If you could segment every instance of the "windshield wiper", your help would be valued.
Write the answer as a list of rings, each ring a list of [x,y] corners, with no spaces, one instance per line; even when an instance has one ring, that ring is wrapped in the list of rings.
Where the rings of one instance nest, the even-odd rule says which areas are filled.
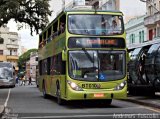
[[[90,55],[85,48],[82,48],[82,49],[88,58],[93,64],[94,62],[94,60]]]

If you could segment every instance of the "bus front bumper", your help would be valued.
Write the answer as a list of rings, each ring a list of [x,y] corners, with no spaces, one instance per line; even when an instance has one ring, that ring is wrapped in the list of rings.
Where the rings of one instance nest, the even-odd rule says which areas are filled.
[[[101,99],[126,99],[127,97],[127,86],[126,86],[121,90],[117,90],[113,91],[112,89],[112,91],[106,90],[96,89],[98,90],[93,90],[77,91],[73,90],[70,88],[69,87],[68,92],[66,100],[89,100],[94,99],[92,100],[96,99],[94,100]]]

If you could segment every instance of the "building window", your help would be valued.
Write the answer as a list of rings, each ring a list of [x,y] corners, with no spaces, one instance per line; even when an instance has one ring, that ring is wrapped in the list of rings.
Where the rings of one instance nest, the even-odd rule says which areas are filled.
[[[12,57],[12,50],[10,50],[10,54]]]
[[[132,44],[132,33],[129,37],[129,44]]]
[[[130,44],[136,43],[135,42],[135,34],[131,34],[130,37]]]
[[[153,13],[153,8],[154,7],[150,6],[148,8],[149,15],[152,15]]]
[[[158,37],[157,36],[156,33],[157,31],[155,27],[154,32],[154,38]]]
[[[144,31],[143,30],[141,35],[142,37],[142,42],[144,42]]]
[[[135,34],[133,34],[133,43],[135,43]]]
[[[0,55],[3,55],[3,50],[0,50]]]
[[[153,38],[153,30],[151,28],[149,31],[149,40],[152,40]]]
[[[141,30],[139,33],[139,43],[142,43]]]
[[[159,12],[160,10],[160,0],[159,2]]]
[[[0,37],[0,44],[3,44],[4,43],[4,39]]]
[[[154,5],[154,13],[158,12],[157,11],[156,6],[156,2]]]
[[[158,27],[157,30],[157,37],[160,37],[160,27]]]

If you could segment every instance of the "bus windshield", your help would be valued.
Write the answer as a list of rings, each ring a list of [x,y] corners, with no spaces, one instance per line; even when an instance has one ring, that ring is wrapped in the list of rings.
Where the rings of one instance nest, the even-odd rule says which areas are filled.
[[[73,34],[88,35],[101,35],[99,36],[108,35],[118,35],[123,33],[124,32],[122,16],[108,15],[97,15],[93,14],[95,15],[69,15],[68,24],[68,28],[69,32]]]
[[[0,68],[0,79],[8,79],[12,77],[12,70],[8,68]]]
[[[69,54],[69,73],[70,77],[76,80],[93,81],[106,81],[117,80],[125,77],[125,52],[123,51],[93,51],[87,50],[89,51],[70,51]]]

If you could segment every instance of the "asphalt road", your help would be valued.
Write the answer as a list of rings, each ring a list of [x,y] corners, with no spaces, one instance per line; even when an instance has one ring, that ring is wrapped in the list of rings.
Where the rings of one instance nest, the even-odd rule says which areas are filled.
[[[52,119],[56,118],[65,119],[69,118],[74,119],[88,118],[92,119],[109,118],[135,118],[137,117],[142,119],[142,118],[146,119],[147,118],[160,118],[160,110],[155,109],[148,107],[128,102],[117,100],[113,100],[111,106],[105,107],[107,106],[97,104],[94,102],[90,103],[86,103],[82,101],[72,102],[65,104],[67,105],[59,106],[56,102],[56,98],[51,97],[50,99],[45,99],[42,97],[42,93],[37,89],[35,85],[33,86],[20,86],[10,89],[0,89],[0,104],[6,104],[6,109],[3,118],[17,119],[18,118],[26,119],[43,118],[47,119],[51,118]]]

